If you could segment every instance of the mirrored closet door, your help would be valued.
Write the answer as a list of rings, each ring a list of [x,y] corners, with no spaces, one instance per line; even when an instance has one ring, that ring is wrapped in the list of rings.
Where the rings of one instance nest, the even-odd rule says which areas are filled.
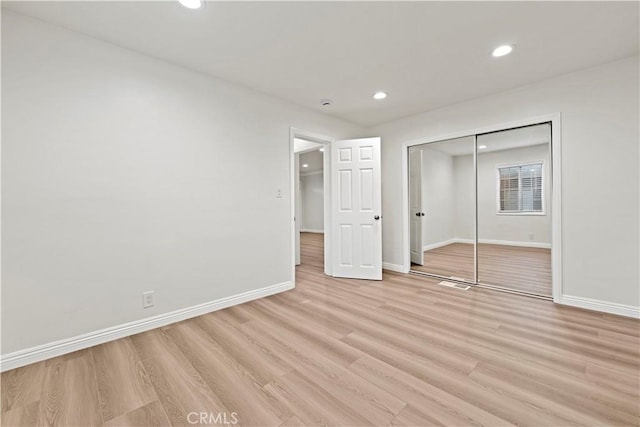
[[[474,136],[414,146],[409,148],[409,161],[410,239],[412,270],[435,275],[444,278],[473,283],[475,282],[475,190],[474,167]]]
[[[477,214],[478,234],[477,257],[478,283],[496,286],[512,290],[551,297],[551,213],[550,209],[551,181],[551,160],[550,156],[551,126],[547,123],[539,125],[485,134],[477,136]]]
[[[408,153],[409,173],[409,215],[411,271],[444,279],[545,297],[552,296],[551,259],[551,124],[543,124],[411,146]]]

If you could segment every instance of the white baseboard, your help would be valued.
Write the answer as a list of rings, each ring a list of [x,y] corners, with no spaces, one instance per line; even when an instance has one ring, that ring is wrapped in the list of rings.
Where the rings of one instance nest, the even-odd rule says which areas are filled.
[[[483,239],[479,239],[479,243],[486,244],[491,244],[509,246],[514,246],[536,248],[540,248],[551,249],[551,243],[545,243],[526,241],[511,241],[499,240]]]
[[[511,241],[499,240],[483,239],[479,239],[479,243],[484,244],[493,244],[498,245],[513,246],[537,248],[545,248],[550,249],[552,244],[526,241]],[[423,251],[424,252],[455,243],[460,243],[473,244],[474,240],[472,239],[456,238],[451,239],[424,246]]]
[[[424,252],[455,243],[467,243],[462,241],[464,239],[457,239],[453,238],[455,239],[451,239],[431,244],[423,246],[423,252]]]
[[[566,295],[562,295],[559,301],[556,301],[560,304],[587,309],[634,318],[640,318],[640,307],[609,302],[588,298]]]
[[[324,230],[310,229],[301,229],[300,232],[312,233],[316,233],[323,234],[324,232]]]
[[[395,264],[383,262],[382,265],[382,269],[402,273],[408,273],[408,271],[405,271],[404,266],[399,264]]]
[[[177,322],[250,301],[286,291],[294,288],[293,282],[289,281],[200,304],[159,315],[84,334],[50,343],[29,348],[0,356],[0,372],[16,368],[114,340],[143,332]]]

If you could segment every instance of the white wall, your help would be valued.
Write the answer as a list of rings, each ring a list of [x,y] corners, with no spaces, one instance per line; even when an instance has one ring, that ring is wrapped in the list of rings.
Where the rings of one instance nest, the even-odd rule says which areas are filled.
[[[311,231],[322,232],[324,229],[324,189],[323,172],[318,173],[306,174],[301,174],[301,189],[302,211],[302,231]]]
[[[455,234],[456,239],[475,240],[475,225],[476,211],[474,190],[475,186],[473,155],[454,156],[454,178],[455,210],[454,214]],[[473,150],[473,144],[471,146]]]
[[[421,148],[422,152],[422,202],[425,215],[423,222],[423,245],[427,246],[449,240],[455,237],[455,218],[454,214],[456,210],[455,203],[453,157],[426,145]]]
[[[4,354],[292,280],[289,177],[289,126],[342,138],[363,137],[363,129],[246,89],[3,10],[2,19],[2,350]],[[155,290],[155,307],[142,310],[142,291]],[[248,258],[247,248],[261,256]],[[276,198],[277,189],[282,189],[283,198]]]
[[[546,144],[532,146],[478,154],[478,237],[480,241],[487,240],[494,240],[507,242],[531,244],[551,244],[551,219],[550,162],[550,146]],[[543,184],[545,215],[497,215],[497,167],[503,165],[523,164],[543,160]]]
[[[514,90],[457,104],[374,127],[368,133],[382,136],[383,209],[385,221],[383,231],[383,258],[386,263],[402,265],[405,245],[402,229],[402,143],[422,138],[436,138],[481,127],[558,112],[562,113],[562,138],[563,280],[564,294],[637,307],[640,303],[639,268],[639,138],[639,57],[635,57],[543,81]]]
[[[550,161],[548,145],[534,145],[536,146],[509,149],[478,154],[478,237],[481,241],[492,240],[526,244],[551,244],[551,220]],[[496,168],[501,165],[524,163],[543,160],[543,179],[546,215],[497,215],[497,193]],[[475,209],[474,200],[473,155],[454,156],[454,168],[456,187],[456,220],[455,224],[456,238],[467,239],[473,239],[475,217],[473,213]],[[532,233],[534,238],[529,238]]]

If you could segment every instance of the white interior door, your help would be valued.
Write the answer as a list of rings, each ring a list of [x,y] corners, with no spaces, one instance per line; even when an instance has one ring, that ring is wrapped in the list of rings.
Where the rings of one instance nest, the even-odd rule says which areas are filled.
[[[301,213],[301,205],[300,182],[300,155],[296,153],[294,156],[294,192],[295,214],[294,220],[295,222],[295,265],[300,265],[301,263],[300,233],[302,216]]]
[[[362,139],[335,141],[332,145],[331,165],[332,181],[333,269],[333,275],[339,277],[382,280],[382,226],[381,203],[381,164],[380,137]]]
[[[409,189],[410,207],[409,211],[410,219],[410,244],[411,262],[420,265],[424,265],[423,242],[423,220],[424,214],[422,210],[422,150],[417,149],[415,150],[409,150]]]

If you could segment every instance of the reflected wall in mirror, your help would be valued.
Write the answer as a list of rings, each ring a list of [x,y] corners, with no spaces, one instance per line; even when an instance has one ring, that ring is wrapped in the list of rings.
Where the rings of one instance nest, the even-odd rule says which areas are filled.
[[[478,260],[478,283],[488,284],[510,289],[546,296],[552,295],[551,265],[551,163],[550,154],[551,132],[550,124],[542,124],[477,136],[477,158]]]
[[[474,245],[475,241],[475,186],[473,156],[475,138],[471,136],[409,147],[409,201],[410,247],[412,270],[473,283],[475,279]]]

